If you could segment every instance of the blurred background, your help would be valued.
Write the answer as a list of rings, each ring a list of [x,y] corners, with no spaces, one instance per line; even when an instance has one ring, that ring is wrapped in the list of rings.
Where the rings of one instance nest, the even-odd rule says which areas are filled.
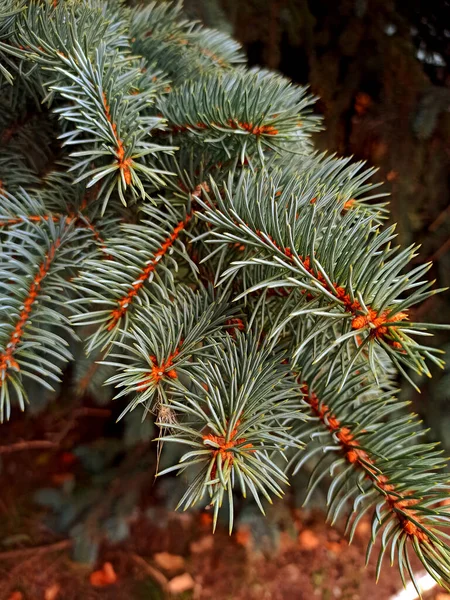
[[[181,514],[173,512],[185,486],[174,478],[155,483],[156,445],[150,442],[158,434],[148,420],[141,424],[137,413],[116,424],[120,408],[111,402],[111,392],[101,387],[102,373],[86,373],[86,389],[74,391],[63,384],[56,394],[36,397],[33,410],[2,426],[0,458],[0,600],[157,599],[172,596],[185,599],[250,600],[364,599],[368,594],[379,600],[412,600],[417,595],[396,596],[402,585],[397,573],[386,564],[380,582],[375,589],[373,561],[364,571],[364,554],[370,534],[370,523],[362,520],[353,545],[348,547],[339,524],[334,530],[323,523],[324,496],[319,491],[314,510],[300,508],[307,475],[298,476],[284,501],[273,505],[265,520],[251,504],[240,505],[236,531],[230,539],[224,526],[212,537],[210,513],[203,511]],[[422,244],[416,262],[435,262],[430,274],[438,287],[450,287],[450,1],[440,0],[184,0],[188,15],[235,36],[244,46],[251,64],[277,69],[297,83],[308,84],[318,99],[316,110],[324,116],[325,130],[316,136],[317,148],[341,155],[351,155],[379,168],[375,177],[389,194],[392,221],[398,223],[399,244]],[[450,451],[450,367],[427,381],[417,380],[421,394],[402,381],[402,397],[410,400],[430,430],[429,439],[440,439]],[[450,293],[445,291],[416,308],[414,320],[449,323]],[[450,335],[440,331],[430,342],[450,352]],[[450,600],[450,596],[433,588],[424,598]],[[161,463],[175,460],[162,454]]]

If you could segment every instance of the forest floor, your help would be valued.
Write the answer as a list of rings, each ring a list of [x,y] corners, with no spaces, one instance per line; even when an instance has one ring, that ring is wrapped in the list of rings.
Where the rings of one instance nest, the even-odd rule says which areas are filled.
[[[349,545],[339,527],[332,528],[325,524],[323,514],[308,510],[290,509],[289,525],[281,528],[275,542],[257,542],[247,526],[240,524],[231,537],[221,524],[215,534],[211,534],[211,517],[209,512],[175,513],[156,503],[136,508],[129,520],[131,536],[119,543],[102,543],[96,564],[89,566],[72,561],[72,541],[63,535],[57,535],[45,523],[45,510],[36,506],[32,497],[37,490],[50,485],[59,486],[72,477],[70,452],[54,447],[34,447],[27,441],[13,451],[6,450],[11,442],[31,437],[28,425],[8,425],[3,431],[0,461],[0,600],[163,600],[168,597],[183,600],[391,600],[403,588],[396,568],[389,568],[387,556],[379,582],[375,585],[376,548],[368,567],[364,568],[366,547],[370,536],[370,522],[363,519],[358,526],[353,543]],[[424,600],[450,600],[450,596],[436,588],[424,595]],[[412,567],[419,573],[423,570],[417,560]],[[33,437],[42,440],[42,432],[35,431]]]

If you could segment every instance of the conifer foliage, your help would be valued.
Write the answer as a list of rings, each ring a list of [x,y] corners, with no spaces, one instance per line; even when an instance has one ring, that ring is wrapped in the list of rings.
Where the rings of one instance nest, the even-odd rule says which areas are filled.
[[[234,497],[250,495],[260,507],[285,491],[290,476],[306,463],[313,464],[308,496],[320,485],[327,485],[330,522],[346,515],[350,538],[363,514],[372,513],[372,546],[381,539],[378,570],[385,555],[397,561],[403,578],[413,575],[410,560],[412,550],[439,584],[450,589],[449,490],[439,449],[424,440],[419,420],[396,398],[395,375],[430,374],[429,363],[443,364],[437,351],[425,343],[434,325],[414,322],[412,308],[436,292],[426,277],[430,264],[407,267],[418,249],[396,247],[394,227],[384,226],[387,210],[370,181],[373,171],[348,159],[316,153],[310,136],[321,127],[308,91],[273,72],[246,68],[242,50],[232,38],[186,19],[179,3],[153,2],[133,8],[121,0],[0,1],[0,419],[8,419],[14,407],[26,408],[30,380],[51,388],[71,360],[86,367],[73,371],[80,387],[97,362],[125,412],[139,411],[143,418],[156,418],[161,443],[181,446],[181,460],[162,471],[181,473],[186,486],[180,507],[211,503],[215,522],[222,507],[227,509],[232,530]]]

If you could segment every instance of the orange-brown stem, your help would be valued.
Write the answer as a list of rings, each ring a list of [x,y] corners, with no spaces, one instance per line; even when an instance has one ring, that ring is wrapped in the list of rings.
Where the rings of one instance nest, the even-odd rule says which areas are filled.
[[[269,135],[273,136],[278,134],[280,132],[272,125],[256,125],[230,118],[228,121],[228,126],[235,130],[238,129],[242,129],[256,136],[265,135]],[[206,130],[215,125],[214,123],[210,124],[198,122],[194,125],[172,125],[168,131],[175,134],[188,132],[193,128]]]
[[[156,268],[159,262],[172,246],[182,232],[186,227],[192,218],[195,211],[190,211],[183,220],[178,223],[172,232],[165,240],[157,251],[146,265],[138,279],[133,284],[128,292],[118,302],[118,307],[111,312],[110,321],[107,327],[107,331],[111,331],[125,314],[133,300],[145,283],[151,274]],[[208,185],[204,182],[197,186],[191,196],[193,200],[199,197],[202,191],[209,191]]]
[[[122,140],[119,138],[117,130],[117,125],[113,122],[110,110],[110,107],[107,100],[106,94],[103,91],[103,104],[106,118],[111,125],[113,132],[117,148],[116,152],[117,160],[117,164],[122,174],[127,185],[131,184],[131,171],[130,167],[132,163],[132,158],[125,158],[126,151]]]
[[[56,252],[61,242],[58,238],[50,247],[31,284],[18,321],[12,333],[9,341],[4,351],[0,356],[0,388],[4,379],[7,370],[11,368],[19,371],[20,367],[14,357],[14,355],[20,343],[26,325],[31,315],[32,309],[40,291],[42,283],[48,273]]]
[[[29,221],[33,222],[48,221],[50,220],[57,223],[60,219],[60,215],[55,215],[51,216],[45,215],[32,215],[25,217],[16,217],[8,219],[4,221],[0,221],[0,227],[3,227],[23,223]]]
[[[112,330],[127,311],[133,300],[148,279],[151,273],[155,270],[158,263],[171,247],[192,218],[192,213],[189,213],[184,220],[180,221],[169,236],[165,240],[158,250],[153,256],[142,271],[140,276],[132,285],[130,290],[118,302],[118,307],[112,311],[110,321],[107,327],[108,332]]]

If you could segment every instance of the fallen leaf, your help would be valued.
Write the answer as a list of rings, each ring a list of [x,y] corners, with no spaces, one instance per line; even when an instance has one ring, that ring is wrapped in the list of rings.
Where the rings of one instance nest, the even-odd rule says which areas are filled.
[[[117,576],[111,563],[105,562],[102,569],[92,572],[90,576],[90,582],[92,586],[97,587],[104,587],[112,584],[117,581]]]
[[[169,581],[168,586],[168,591],[172,594],[180,594],[185,592],[194,588],[195,583],[192,577],[188,572],[183,574],[175,577]]]
[[[364,538],[368,536],[371,530],[370,520],[361,520],[357,527],[355,532],[358,537]]]
[[[24,596],[23,595],[20,591],[15,591],[9,596],[8,600],[23,600]]]
[[[330,541],[331,542],[327,542],[326,545],[327,549],[336,554],[339,554],[342,550],[342,543],[338,542]]]
[[[240,526],[236,532],[235,538],[237,543],[245,547],[248,547],[251,541],[251,534],[250,529],[246,526]]]
[[[206,552],[208,552],[212,550],[214,546],[214,539],[213,535],[208,535],[203,537],[196,541],[193,541],[190,545],[190,552],[194,554],[200,554]]]
[[[178,555],[171,554],[166,552],[158,553],[154,554],[154,559],[157,565],[164,570],[171,573],[184,570],[185,566],[185,561],[183,557]]]
[[[319,546],[319,539],[316,534],[309,530],[305,530],[300,533],[299,538],[299,543],[301,548],[309,551],[313,550]]]
[[[45,590],[44,599],[47,600],[56,600],[59,594],[60,589],[60,585],[56,583],[49,587]]]

